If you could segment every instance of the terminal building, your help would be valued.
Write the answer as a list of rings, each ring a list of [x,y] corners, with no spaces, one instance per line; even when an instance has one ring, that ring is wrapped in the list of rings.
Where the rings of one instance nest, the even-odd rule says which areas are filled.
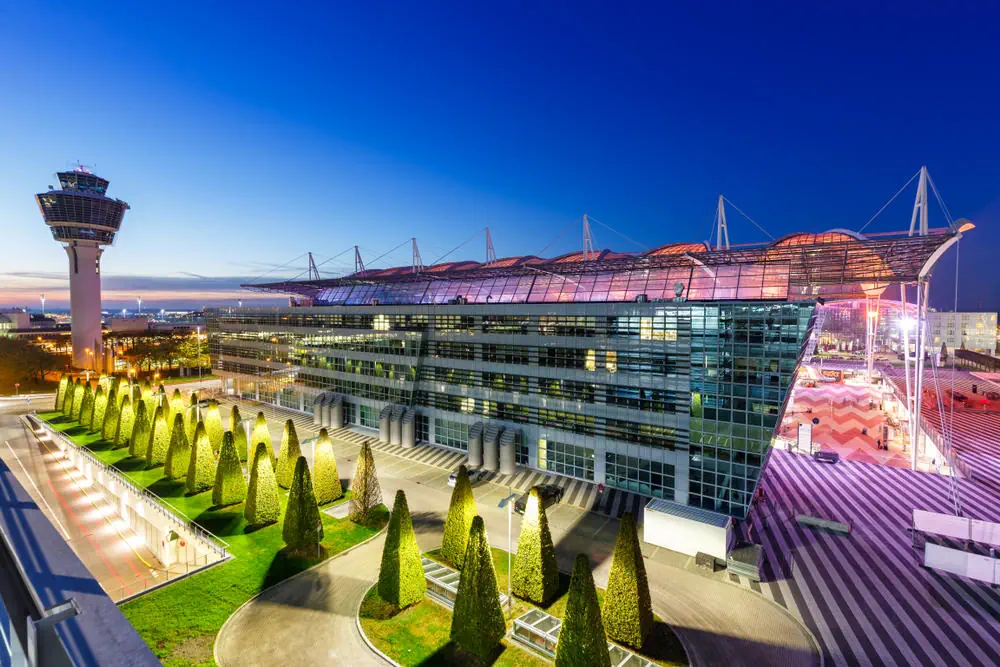
[[[952,228],[912,236],[903,233],[864,236],[841,230],[818,234],[797,233],[768,244],[715,249],[705,244],[671,244],[640,254],[584,250],[548,260],[532,256],[357,271],[345,277],[245,286],[293,296],[288,307],[221,309],[206,313],[213,366],[232,391],[246,398],[333,417],[333,424],[375,429],[405,447],[424,442],[468,451],[470,464],[508,473],[525,466],[745,519],[803,353],[817,341],[811,336],[817,305],[833,300],[862,298],[894,284],[923,282],[934,263],[961,234]]]

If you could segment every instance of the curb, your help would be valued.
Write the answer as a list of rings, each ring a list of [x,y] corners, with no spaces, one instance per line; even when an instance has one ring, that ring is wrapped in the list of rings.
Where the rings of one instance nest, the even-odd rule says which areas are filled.
[[[217,651],[217,641],[232,619],[246,607],[252,603],[258,598],[269,591],[310,572],[371,542],[387,531],[387,525],[368,538],[331,557],[320,562],[311,567],[266,588],[260,591],[233,611],[218,631],[213,642],[213,660],[217,665],[221,665]]]
[[[362,639],[369,649],[391,665],[395,667],[403,667],[376,647],[368,638],[363,629],[360,620],[360,607],[368,593],[377,586],[377,582],[366,590],[365,595],[359,603],[354,615],[356,627]]]

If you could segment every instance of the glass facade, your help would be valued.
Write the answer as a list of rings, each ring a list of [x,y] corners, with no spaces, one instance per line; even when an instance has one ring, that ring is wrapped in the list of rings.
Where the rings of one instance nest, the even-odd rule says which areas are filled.
[[[417,409],[417,439],[465,450],[471,425],[497,423],[516,432],[516,463],[743,517],[746,512],[808,333],[815,304],[757,301],[520,304],[518,303],[345,306],[220,310],[207,313],[213,367],[221,374],[234,377],[234,389],[245,397],[301,410],[319,389],[343,393],[347,411],[357,405],[359,424],[377,429],[380,410],[389,403]]]

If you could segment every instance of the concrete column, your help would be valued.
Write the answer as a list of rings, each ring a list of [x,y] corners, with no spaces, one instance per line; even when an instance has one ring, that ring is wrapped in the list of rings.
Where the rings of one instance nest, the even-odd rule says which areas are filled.
[[[499,472],[502,474],[514,474],[516,470],[516,445],[518,438],[518,431],[509,427],[504,429],[500,439],[499,448]]]
[[[334,429],[342,428],[344,424],[344,403],[342,397],[338,396],[332,403],[330,410],[329,417],[330,427]]]
[[[73,365],[79,368],[99,371],[101,367],[102,336],[101,325],[101,296],[100,257],[103,251],[96,243],[88,241],[77,241],[65,247],[69,261],[70,294],[71,316],[71,335],[73,351]]]
[[[395,405],[392,410],[390,425],[390,444],[395,445],[401,445],[402,439],[402,419],[404,412],[403,406]]]
[[[467,465],[470,467],[479,467],[483,465],[483,425],[480,421],[470,427],[468,438],[468,452]]]
[[[414,448],[416,445],[416,436],[415,432],[416,412],[413,408],[408,408],[405,413],[401,421],[401,445],[405,448]]]
[[[499,467],[499,439],[501,426],[494,424],[490,424],[487,428],[483,441],[484,452],[483,453],[483,469],[493,472],[498,471]]]
[[[385,443],[390,443],[390,429],[392,406],[387,404],[382,410],[380,414],[379,437],[380,442]]]

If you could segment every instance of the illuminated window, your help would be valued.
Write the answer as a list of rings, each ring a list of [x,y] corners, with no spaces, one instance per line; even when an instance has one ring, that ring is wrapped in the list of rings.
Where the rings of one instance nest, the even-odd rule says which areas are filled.
[[[587,350],[585,361],[585,369],[589,371],[596,371],[596,350]]]
[[[387,315],[381,314],[376,314],[373,320],[373,329],[377,331],[390,331],[390,321]]]
[[[616,373],[618,368],[617,361],[617,351],[606,351],[606,368],[608,372],[612,373]]]
[[[461,406],[460,408],[462,412],[471,414],[475,409],[475,399],[470,397],[466,397],[461,399]]]

